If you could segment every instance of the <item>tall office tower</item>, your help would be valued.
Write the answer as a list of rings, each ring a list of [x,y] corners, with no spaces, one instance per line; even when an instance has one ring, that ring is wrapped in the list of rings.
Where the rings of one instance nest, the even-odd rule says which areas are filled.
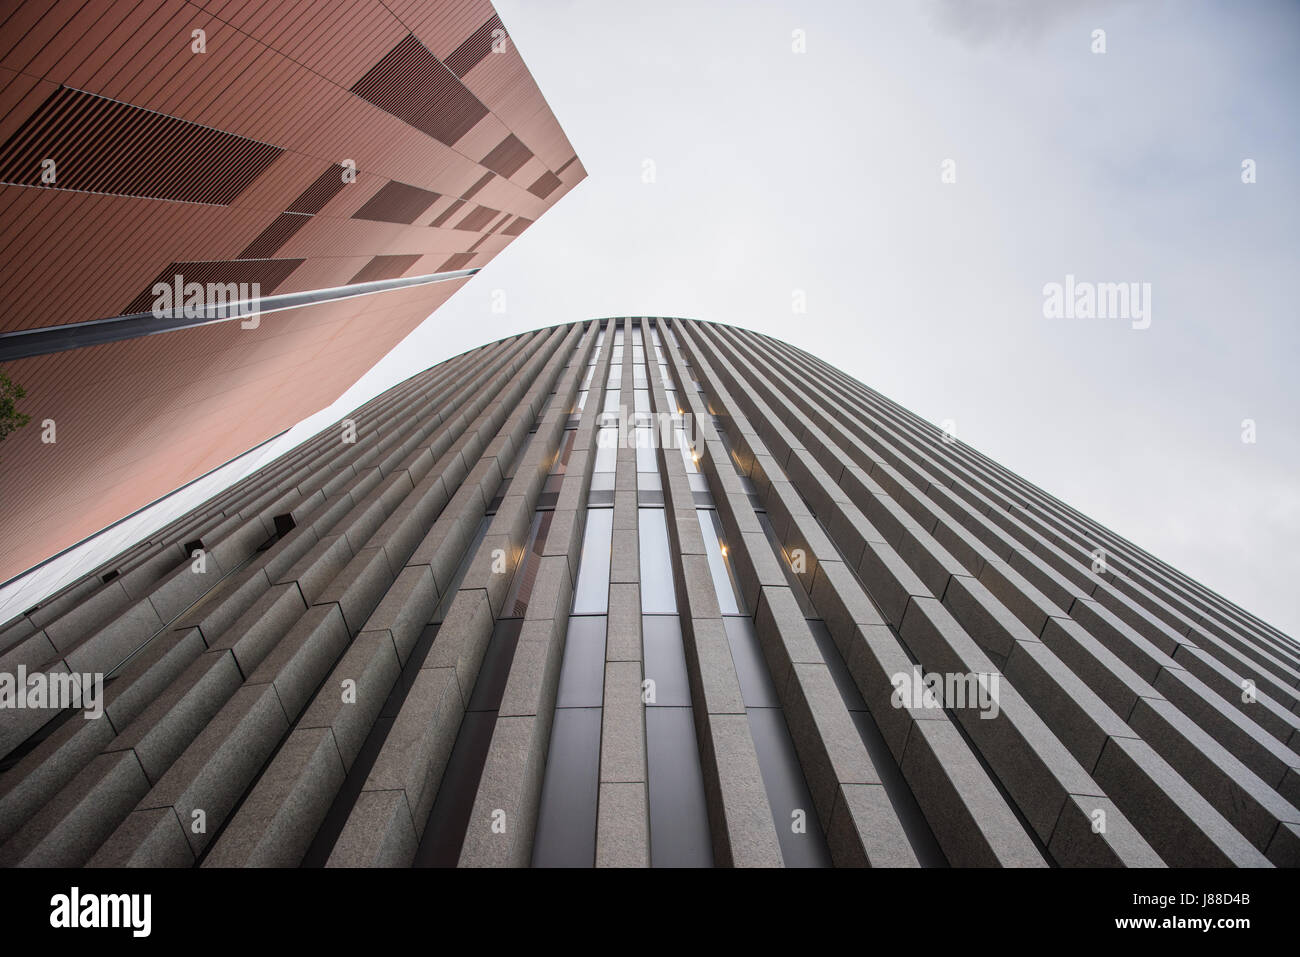
[[[0,578],[7,579],[325,408],[586,174],[500,20],[487,0],[217,0],[62,3],[22,0],[0,11],[0,368],[28,394],[17,406],[32,422],[0,443]],[[151,313],[244,298],[255,286],[265,311],[296,293],[300,308],[197,327],[207,312],[159,325]]]
[[[403,383],[0,630],[0,670],[105,675],[103,718],[35,710],[0,710],[0,862],[9,865],[911,866],[1286,865],[1300,860],[1300,648],[1289,638],[818,359],[756,332],[680,319],[627,318],[580,322],[512,337],[446,361]]]

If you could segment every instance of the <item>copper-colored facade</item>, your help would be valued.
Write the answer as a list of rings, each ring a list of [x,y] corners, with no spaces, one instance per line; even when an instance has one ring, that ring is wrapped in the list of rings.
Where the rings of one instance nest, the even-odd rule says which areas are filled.
[[[0,17],[0,333],[90,320],[150,309],[152,284],[179,273],[202,281],[259,282],[263,296],[483,266],[587,174],[490,4],[483,0],[232,2],[93,2],[23,2]],[[232,322],[7,363],[3,370],[29,393],[19,406],[33,421],[0,445],[0,580],[9,577],[327,406],[467,280],[461,279],[267,315],[254,330]]]

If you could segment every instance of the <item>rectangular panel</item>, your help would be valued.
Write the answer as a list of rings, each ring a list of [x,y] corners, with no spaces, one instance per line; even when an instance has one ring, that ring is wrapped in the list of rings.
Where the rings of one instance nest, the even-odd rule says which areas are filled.
[[[0,183],[227,206],[284,152],[278,147],[80,90],[60,86],[0,147]],[[55,180],[52,185],[43,180],[48,168],[45,159],[53,159]]]
[[[646,724],[651,852],[651,866],[656,867],[712,867],[713,859],[703,780],[691,708],[647,708]]]
[[[611,510],[588,508],[582,552],[572,611],[574,615],[607,613],[613,516]]]
[[[603,703],[603,686],[607,620],[605,616],[575,616],[569,619],[556,701],[556,708],[602,707]]]
[[[641,583],[642,614],[676,614],[677,608],[673,579],[672,563],[664,508],[638,508],[638,537]]]
[[[547,758],[534,842],[532,864],[536,867],[594,867],[601,722],[601,708],[560,708],[555,712]]]
[[[453,146],[489,112],[462,82],[412,35],[408,35],[352,86],[352,92],[419,130],[449,146]]]
[[[646,705],[660,707],[682,707],[691,705],[691,696],[679,617],[674,615],[643,615],[642,620],[642,637],[645,678],[654,682],[654,696]]]

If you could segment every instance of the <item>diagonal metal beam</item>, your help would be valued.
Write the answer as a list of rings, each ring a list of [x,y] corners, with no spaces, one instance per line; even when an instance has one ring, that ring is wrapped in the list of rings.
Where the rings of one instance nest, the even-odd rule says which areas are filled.
[[[415,286],[470,277],[479,272],[478,268],[383,280],[263,297],[256,300],[219,303],[202,307],[196,314],[186,315],[184,309],[137,313],[87,321],[4,333],[0,333],[0,362],[4,362],[217,323],[248,319],[252,313],[260,315]]]

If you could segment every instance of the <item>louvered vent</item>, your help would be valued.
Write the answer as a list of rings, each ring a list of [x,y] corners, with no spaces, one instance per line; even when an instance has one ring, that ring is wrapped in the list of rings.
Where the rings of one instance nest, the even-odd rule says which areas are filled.
[[[445,60],[447,67],[458,77],[463,77],[491,52],[494,31],[501,30],[504,34],[504,27],[498,16],[494,15],[456,48]]]
[[[439,272],[462,270],[467,267],[474,257],[474,253],[457,253],[448,258],[439,269]]]
[[[524,217],[518,217],[508,225],[501,231],[503,235],[517,236],[521,234],[528,226],[532,225],[533,221]]]
[[[228,205],[282,153],[278,147],[72,88],[60,87],[0,146],[0,179],[3,183],[185,202]],[[43,182],[42,174],[50,165],[44,161],[53,160],[54,183]]]
[[[354,214],[352,218],[395,223],[410,224],[439,198],[440,194],[391,180],[383,187]]]
[[[313,217],[308,215],[289,213],[282,213],[236,258],[241,259],[265,259],[270,257],[277,251]]]
[[[548,171],[540,176],[529,188],[529,192],[542,199],[546,199],[555,189],[559,187],[562,183],[558,176]]]
[[[507,178],[519,170],[534,154],[513,134],[509,134],[481,161],[481,165]]]
[[[286,212],[310,214],[318,213],[347,184],[343,179],[344,167],[336,163],[329,168],[291,204],[287,207]]]
[[[482,206],[478,206],[455,226],[456,229],[479,232],[485,228],[499,215],[501,211]]]
[[[458,211],[466,205],[463,200],[455,200],[444,212],[434,219],[431,225],[435,227],[439,227],[443,225]]]
[[[381,255],[373,257],[347,284],[353,284],[400,277],[421,258],[421,253],[412,255]]]
[[[471,198],[492,180],[495,174],[489,171],[465,191],[462,194],[461,198],[467,200]]]
[[[301,259],[279,259],[275,260],[249,260],[206,262],[172,262],[121,313],[127,315],[152,311],[155,300],[154,286],[159,283],[174,285],[176,276],[180,274],[183,283],[199,282],[205,285],[209,283],[259,283],[261,296],[269,295],[305,260]]]
[[[461,83],[459,79],[412,35],[408,35],[365,74],[352,88],[352,92],[408,124],[447,145],[454,145],[488,113],[487,108]]]

